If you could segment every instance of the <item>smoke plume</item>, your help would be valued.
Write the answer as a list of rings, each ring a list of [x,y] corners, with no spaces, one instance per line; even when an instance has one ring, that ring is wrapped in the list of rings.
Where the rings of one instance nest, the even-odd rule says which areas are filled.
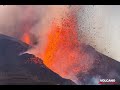
[[[32,46],[33,47],[29,50],[27,52],[35,55],[42,59],[43,61],[49,68],[63,77],[76,81],[77,80],[76,75],[79,73],[86,73],[90,68],[91,70],[93,62],[95,58],[91,55],[86,53],[82,47],[81,43],[86,39],[83,39],[78,27],[81,23],[78,24],[78,16],[79,6],[63,5],[35,5],[37,6],[31,5],[21,5],[17,6],[13,5],[8,5],[6,6],[0,6],[0,33],[10,36],[14,37]]]

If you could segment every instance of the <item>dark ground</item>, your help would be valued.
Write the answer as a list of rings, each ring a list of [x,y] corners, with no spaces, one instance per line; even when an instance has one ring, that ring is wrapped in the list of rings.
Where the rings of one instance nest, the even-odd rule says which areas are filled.
[[[72,85],[76,84],[74,83],[70,80],[65,79],[61,77],[60,76],[49,69],[43,64],[42,60],[38,58],[31,54],[27,54],[27,53],[20,55],[20,53],[25,51],[29,48],[31,48],[28,45],[18,40],[11,37],[6,36],[4,35],[0,35],[0,84],[3,85],[8,85],[15,84],[20,85],[18,84],[27,85],[46,85]],[[36,64],[30,59],[33,58],[37,60],[38,60],[38,64]]]
[[[23,85],[75,85],[75,83],[70,80],[62,78],[57,74],[52,71],[44,65],[41,59],[31,54],[26,53],[21,55],[19,54],[25,51],[29,48],[30,48],[29,45],[26,44],[16,39],[0,34],[0,85],[10,85],[14,84]],[[99,79],[116,79],[116,81],[120,83],[120,62],[118,62],[96,51],[95,49],[88,45],[84,45],[84,43],[82,47],[84,52],[89,54],[93,55],[94,59],[95,59],[94,61],[93,68],[91,69],[86,73],[80,73],[77,75],[79,84],[86,85],[98,85]],[[30,59],[33,58],[37,60],[39,62],[36,64]]]

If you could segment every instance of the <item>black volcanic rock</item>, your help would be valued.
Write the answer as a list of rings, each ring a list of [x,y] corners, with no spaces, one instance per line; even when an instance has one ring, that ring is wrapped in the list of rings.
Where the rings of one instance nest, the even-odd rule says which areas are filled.
[[[22,54],[20,53],[24,52],[30,48],[30,46],[22,42],[21,41],[11,37],[0,34],[0,85],[4,85],[9,84],[7,85],[16,84],[20,85],[18,84],[38,85],[75,85],[75,83],[70,80],[62,78],[57,74],[52,71],[44,65],[41,59],[31,54],[25,53],[26,54]],[[111,58],[104,55],[98,52],[92,47],[88,45],[82,44],[81,47],[82,51],[87,54],[92,56],[94,60],[93,60],[94,62],[92,66],[94,66],[86,73],[80,73],[77,75],[78,81],[79,84],[86,85],[98,85],[100,79],[116,79],[116,83],[117,81],[120,85],[120,62],[116,61]]]
[[[65,85],[65,84],[68,85],[66,84],[70,85],[74,85],[76,83],[74,83],[70,80],[64,79],[62,78],[57,74],[52,71],[43,64],[42,60],[37,57],[35,57],[35,56],[31,54],[26,53],[20,56],[19,57],[19,58],[21,62],[20,64],[21,66],[22,67],[32,75],[36,77],[34,78],[38,78],[36,79],[39,80],[43,82],[51,82],[56,84]],[[36,60],[36,65],[34,61],[34,60]]]
[[[93,56],[94,58],[94,62],[92,66],[94,67],[91,69],[86,73],[79,73],[77,77],[79,78],[79,83],[83,85],[97,85],[99,84],[99,80],[102,79],[115,79],[117,83],[114,84],[120,84],[120,62],[117,61],[109,57],[98,52],[92,47],[90,45],[86,45],[84,44],[80,47],[83,48],[83,51],[88,54]]]
[[[9,68],[10,65],[11,69],[13,68],[11,67],[15,68],[13,67],[15,62],[17,64],[19,63],[15,60],[17,59],[19,54],[27,50],[29,47],[27,44],[23,43],[20,41],[10,37],[0,34],[0,71],[6,71],[7,69],[8,68]],[[7,67],[5,67],[6,65]]]
[[[11,37],[10,37],[0,34],[0,85],[9,85],[13,84],[32,85],[60,85],[75,85],[75,83],[70,80],[65,79],[61,77],[57,74],[52,71],[43,64],[42,60],[38,58],[31,54],[26,53],[21,55],[21,53],[26,51],[29,47],[30,48],[28,45],[18,40]],[[33,61],[36,60],[36,62]]]

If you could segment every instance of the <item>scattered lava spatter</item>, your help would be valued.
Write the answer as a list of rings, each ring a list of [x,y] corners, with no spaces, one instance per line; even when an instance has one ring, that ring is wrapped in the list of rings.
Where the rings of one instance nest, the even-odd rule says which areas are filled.
[[[63,20],[62,18],[61,25],[57,25],[56,21],[53,21],[53,22],[50,28],[50,32],[48,32],[47,43],[43,53],[42,54],[42,58],[44,62],[50,69],[54,71],[60,75],[64,77],[69,77],[67,76],[73,73],[76,74],[79,70],[80,72],[80,68],[78,62],[79,64],[79,60],[80,54],[79,56],[80,47],[80,43],[78,39],[77,26],[77,21],[75,16],[73,15],[69,15],[69,16],[64,18]]]
[[[76,15],[73,13],[69,13],[66,17],[64,17],[60,20],[53,19],[55,20],[53,20],[51,25],[47,31],[47,35],[44,37],[47,38],[46,43],[45,42],[43,46],[41,51],[41,49],[41,46],[34,50],[36,50],[37,53],[38,49],[40,50],[40,53],[34,54],[35,55],[43,60],[43,62],[47,67],[61,76],[65,78],[71,79],[72,80],[77,74],[81,72],[85,72],[89,70],[91,66],[90,58],[88,54],[85,53],[81,47],[81,44],[78,38],[79,38],[78,33],[78,27]],[[23,33],[23,41],[31,45],[31,41],[30,34],[28,31],[26,34],[26,31],[24,35]],[[27,32],[29,28],[29,25],[27,25],[24,28]],[[34,59],[35,63],[37,60]]]

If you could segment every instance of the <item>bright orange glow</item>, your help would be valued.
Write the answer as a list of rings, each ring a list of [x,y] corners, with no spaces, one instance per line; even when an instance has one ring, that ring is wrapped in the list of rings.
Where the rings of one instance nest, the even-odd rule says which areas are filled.
[[[28,44],[31,44],[31,41],[29,33],[24,33],[21,39],[22,41]]]
[[[46,38],[42,40],[45,40],[46,42],[47,43],[42,43],[44,47],[40,48],[40,47],[36,50],[34,54],[38,57],[42,59],[44,64],[50,69],[55,72],[61,76],[65,78],[67,78],[71,79],[72,76],[74,76],[80,72],[86,72],[91,66],[91,64],[89,58],[90,58],[88,54],[84,52],[84,50],[82,51],[81,43],[79,42],[77,28],[78,30],[77,20],[75,15],[72,15],[68,14],[70,15],[65,17],[61,20],[56,20],[55,18],[51,25],[48,31],[46,36],[43,38]],[[25,32],[22,38],[22,41],[26,43],[31,45],[31,40],[29,32],[28,33],[29,27],[27,26],[23,29],[27,31],[27,33]],[[35,58],[31,60],[34,60],[37,64],[39,59],[37,59]],[[40,36],[39,38],[41,38]],[[47,38],[47,41],[46,39]],[[40,50],[42,51],[39,51]]]
[[[47,39],[48,39],[46,47],[43,53],[43,58],[41,58],[45,61],[44,62],[50,69],[54,71],[60,75],[64,77],[68,75],[70,72],[74,73],[78,72],[78,68],[79,68],[77,65],[79,59],[78,60],[79,56],[79,53],[80,49],[79,45],[80,45],[78,38],[77,27],[77,21],[74,15],[72,17],[72,15],[68,17],[62,20],[64,21],[60,22],[63,24],[61,25],[57,25],[54,20],[50,28],[50,32],[48,32],[48,36]],[[73,66],[74,65],[75,65],[77,66],[74,66],[74,69]]]

